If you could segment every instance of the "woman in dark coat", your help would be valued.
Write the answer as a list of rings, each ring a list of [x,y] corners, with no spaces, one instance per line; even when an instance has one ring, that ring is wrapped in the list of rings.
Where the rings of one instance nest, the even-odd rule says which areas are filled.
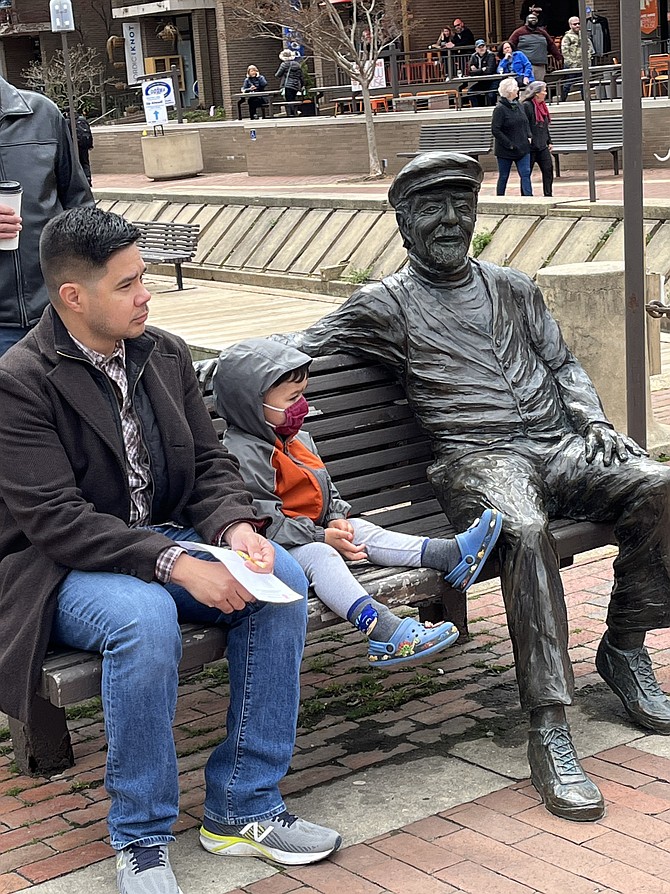
[[[528,118],[518,102],[519,88],[516,79],[509,77],[502,80],[498,88],[499,98],[492,116],[492,132],[494,139],[494,153],[497,160],[499,173],[496,194],[504,196],[513,161],[516,165],[521,183],[521,195],[532,196],[532,187],[530,177],[531,132]]]
[[[546,101],[547,91],[547,84],[542,81],[534,81],[526,90],[523,98],[522,107],[528,118],[531,134],[531,173],[533,166],[537,163],[542,173],[543,193],[544,197],[551,197],[553,184],[553,166],[551,154],[552,145],[549,128],[551,117]]]
[[[287,103],[295,102],[298,94],[302,89],[304,84],[301,64],[296,58],[295,53],[289,49],[285,49],[278,55],[282,63],[274,76],[281,79],[281,88],[284,98]],[[285,107],[287,116],[295,116],[296,112],[295,106],[288,105]]]
[[[255,65],[250,65],[247,70],[247,75],[243,84],[241,92],[248,94],[247,102],[248,102],[250,118],[255,119],[259,117],[259,110],[268,104],[268,100],[266,96],[258,97],[253,94],[265,91],[268,85],[265,77],[261,75],[258,69]]]

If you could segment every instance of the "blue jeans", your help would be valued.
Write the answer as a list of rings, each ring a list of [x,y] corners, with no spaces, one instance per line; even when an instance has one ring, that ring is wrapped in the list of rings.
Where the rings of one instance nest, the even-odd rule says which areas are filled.
[[[496,194],[500,196],[505,195],[508,180],[511,169],[513,163],[515,163],[521,180],[521,196],[532,196],[532,187],[530,175],[531,171],[531,156],[529,152],[521,158],[515,161],[509,159],[497,157],[497,161],[499,174],[497,184]]]
[[[584,96],[584,88],[583,90],[584,75],[582,70],[578,69],[569,74],[566,73],[562,78],[562,101],[565,102],[569,93],[574,83],[580,83],[580,93],[583,100]]]
[[[226,628],[230,683],[226,738],[212,751],[205,769],[206,791],[204,814],[217,821],[234,825],[266,819],[285,808],[277,785],[288,770],[294,746],[299,700],[299,674],[307,621],[307,580],[296,562],[280,547],[276,546],[275,574],[289,586],[305,596],[305,600],[284,605],[253,602],[241,611],[226,615],[199,602],[180,586],[149,583],[121,574],[71,571],[60,587],[52,638],[71,647],[103,653],[102,698],[108,746],[105,784],[111,800],[108,822],[112,848],[119,850],[134,842],[146,846],[174,841],[171,829],[178,815],[178,765],[172,727],[176,707],[181,640],[179,622],[217,624]],[[195,531],[166,526],[155,528],[173,539],[200,541]],[[199,557],[215,560],[210,554],[200,552]]]
[[[27,334],[30,330],[26,328],[0,326],[0,357],[11,347]]]

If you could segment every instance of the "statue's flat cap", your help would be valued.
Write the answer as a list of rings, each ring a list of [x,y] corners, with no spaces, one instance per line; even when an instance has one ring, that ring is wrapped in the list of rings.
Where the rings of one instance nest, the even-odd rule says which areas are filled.
[[[483,170],[478,161],[467,155],[454,152],[434,151],[421,154],[413,159],[399,172],[391,186],[388,194],[389,202],[394,208],[413,193],[430,189],[445,184],[460,184],[478,192],[483,179]]]

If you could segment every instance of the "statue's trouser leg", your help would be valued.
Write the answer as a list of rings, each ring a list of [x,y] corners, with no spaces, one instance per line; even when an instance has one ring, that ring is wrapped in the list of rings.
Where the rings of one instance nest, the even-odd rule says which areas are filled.
[[[644,633],[649,630],[670,626],[670,469],[652,460],[632,457],[625,463],[614,463],[606,468],[599,457],[588,465],[584,458],[583,439],[576,437],[565,440],[546,466],[546,482],[554,497],[557,514],[597,521],[613,521],[620,552],[614,563],[614,585],[607,618],[607,626],[615,635],[634,632]]]
[[[448,517],[456,527],[462,527],[477,517],[486,506],[498,508],[504,516],[500,545],[502,561],[501,583],[514,655],[521,705],[528,711],[547,705],[566,705],[572,702],[573,674],[567,648],[568,634],[566,610],[557,554],[549,531],[545,504],[546,492],[540,462],[508,450],[489,450],[481,453],[472,453],[455,461],[438,460],[429,471],[429,478]]]

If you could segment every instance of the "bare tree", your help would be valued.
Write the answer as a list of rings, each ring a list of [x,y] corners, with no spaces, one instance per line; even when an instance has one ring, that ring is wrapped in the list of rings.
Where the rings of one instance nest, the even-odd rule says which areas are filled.
[[[381,177],[383,173],[378,154],[370,96],[370,88],[381,53],[402,33],[402,0],[352,0],[346,12],[341,14],[332,0],[266,0],[239,0],[229,9],[232,16],[248,33],[282,40],[283,29],[287,28],[296,33],[315,54],[332,61],[352,80],[360,84],[364,110],[369,159],[369,176]]]
[[[102,76],[104,67],[95,49],[79,45],[72,47],[69,53],[71,76],[76,108],[82,111],[95,102],[107,83]],[[64,111],[68,106],[65,66],[62,51],[58,50],[48,61],[33,61],[22,73],[28,88],[44,94],[55,102]]]

